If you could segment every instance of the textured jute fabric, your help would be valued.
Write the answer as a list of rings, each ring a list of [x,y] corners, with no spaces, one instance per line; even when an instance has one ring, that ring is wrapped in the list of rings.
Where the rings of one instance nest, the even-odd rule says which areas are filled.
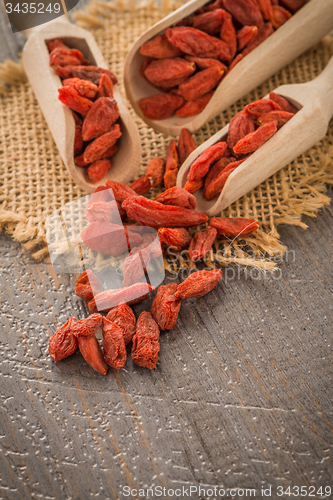
[[[62,162],[29,83],[25,82],[23,69],[14,63],[8,62],[0,67],[0,101],[0,227],[30,250],[36,260],[48,255],[46,242],[45,223],[47,216],[67,203],[86,195],[73,182]],[[328,184],[333,183],[332,159],[333,155],[333,122],[324,140],[225,210],[222,215],[247,217],[259,220],[261,229],[249,236],[236,241],[218,240],[213,250],[206,257],[207,266],[226,265],[232,262],[272,270],[275,265],[274,257],[283,254],[286,249],[285,242],[280,241],[277,226],[283,223],[307,227],[301,219],[303,214],[315,216],[320,208],[329,203],[329,198],[325,195]],[[154,2],[138,7],[128,4],[93,1],[84,12],[80,11],[75,14],[77,23],[92,32],[110,69],[117,74],[123,94],[122,75],[125,57],[134,40],[144,31],[180,5],[167,1],[159,8]],[[260,98],[280,85],[305,82],[314,78],[323,70],[331,55],[331,40],[327,38],[300,57],[194,134],[197,146],[228,123],[233,116],[248,103]],[[155,132],[131,111],[140,132],[143,155],[137,176],[142,175],[149,160],[156,156],[165,156],[167,145],[171,138]],[[190,265],[184,255],[165,260],[165,267],[175,270]],[[157,192],[152,190],[148,196],[155,196]]]

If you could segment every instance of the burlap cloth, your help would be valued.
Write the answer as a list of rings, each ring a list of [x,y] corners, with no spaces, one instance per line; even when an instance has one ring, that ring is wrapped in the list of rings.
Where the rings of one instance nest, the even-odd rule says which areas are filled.
[[[29,84],[25,82],[24,73],[21,66],[9,61],[0,66],[0,175],[0,229],[5,231],[31,251],[35,260],[48,256],[45,232],[45,221],[47,216],[65,204],[86,194],[75,185],[63,164]],[[260,229],[255,234],[237,241],[220,240],[206,259],[207,265],[226,265],[232,262],[272,270],[276,264],[275,256],[284,254],[286,246],[279,241],[277,226],[284,223],[307,227],[301,219],[303,214],[315,217],[320,208],[329,204],[330,198],[325,195],[328,185],[333,183],[332,159],[333,155],[333,121],[324,140],[224,211],[223,215],[248,217],[260,220]],[[169,0],[158,8],[153,1],[143,6],[129,4],[94,1],[84,11],[75,12],[76,21],[83,27],[92,31],[110,68],[121,81],[124,60],[131,45],[142,32],[179,6]],[[198,146],[230,121],[233,116],[248,103],[260,98],[280,85],[305,82],[314,78],[324,69],[331,55],[331,41],[327,38],[213,120],[195,134],[195,141]],[[140,133],[143,151],[142,163],[136,175],[142,175],[149,160],[156,156],[165,156],[167,145],[171,138],[155,132],[132,112]],[[165,267],[175,269],[189,264],[180,256],[172,261],[165,261]]]

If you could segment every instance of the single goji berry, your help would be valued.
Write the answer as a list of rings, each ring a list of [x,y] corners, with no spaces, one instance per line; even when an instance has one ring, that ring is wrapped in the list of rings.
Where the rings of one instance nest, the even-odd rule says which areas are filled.
[[[175,297],[175,293],[178,287],[176,283],[171,283],[159,287],[155,296],[152,304],[151,311],[152,316],[158,325],[161,330],[169,330],[175,328],[177,320],[181,305],[181,300]]]
[[[131,342],[136,330],[136,319],[134,314],[131,308],[125,303],[118,305],[110,310],[107,315],[106,319],[114,323],[120,327],[123,331],[123,335],[125,346]]]
[[[105,361],[103,353],[99,343],[96,337],[94,336],[88,338],[82,337],[78,337],[78,346],[81,353],[86,362],[96,371],[102,375],[106,375],[108,367]]]
[[[186,102],[183,106],[176,111],[176,115],[180,117],[184,117],[193,116],[201,112],[206,106],[210,100],[213,95],[213,91],[209,92],[208,92],[202,96],[197,98],[192,101],[190,101]]]
[[[82,337],[88,338],[94,336],[98,331],[102,323],[102,315],[98,313],[94,313],[87,318],[77,321],[71,325],[71,331],[77,338]]]
[[[122,208],[120,203],[114,200],[109,201],[98,201],[90,204],[86,206],[85,212],[86,218],[88,222],[95,222],[93,221],[106,222],[120,224],[121,220],[126,214]]]
[[[69,86],[65,86],[58,89],[59,96],[59,100],[64,104],[69,107],[73,110],[83,115],[87,115],[89,111],[93,104],[91,100],[81,96],[77,91],[77,90]]]
[[[281,26],[293,16],[290,12],[279,5],[280,6],[273,6],[273,16],[271,20],[272,24],[275,29],[277,29]]]
[[[195,197],[190,193],[184,189],[175,185],[174,187],[168,189],[158,195],[154,200],[165,205],[180,206],[190,209],[195,209],[197,202]]]
[[[184,189],[188,191],[189,193],[193,194],[200,189],[201,189],[204,184],[204,178],[202,178],[193,181],[187,180],[184,186]]]
[[[270,122],[275,121],[277,122],[277,126],[278,130],[281,127],[291,119],[294,115],[294,113],[290,113],[285,111],[271,111],[271,112],[261,115],[257,120],[257,122],[260,126],[264,124]]]
[[[116,324],[103,317],[103,325],[102,329],[103,341],[103,349],[104,353],[105,361],[108,365],[116,369],[120,369],[126,364],[127,354],[124,341],[122,328]]]
[[[297,108],[292,105],[288,100],[281,96],[273,92],[272,91],[269,95],[270,100],[271,100],[278,104],[282,110],[286,111],[290,113],[294,113],[294,114],[298,111]]]
[[[160,185],[163,181],[163,180],[165,169],[166,161],[162,158],[154,158],[148,163],[145,174],[145,178],[150,181],[151,187],[156,187]]]
[[[179,285],[175,293],[175,297],[182,299],[194,298],[198,298],[203,296],[213,289],[216,285],[221,279],[223,275],[221,269],[216,269],[209,271],[200,271],[194,272]]]
[[[196,64],[179,57],[176,58],[160,59],[152,62],[145,71],[144,73],[147,80],[154,85],[160,88],[172,88],[184,82],[193,74],[196,69]]]
[[[195,261],[203,258],[205,255],[211,248],[216,238],[217,234],[216,229],[208,225],[205,230],[196,233],[193,237],[189,245],[189,253],[191,261]]]
[[[247,46],[243,49],[242,54],[244,57],[257,47],[266,39],[272,34],[274,33],[274,29],[272,24],[271,22],[267,22],[262,25],[259,29],[257,34],[253,41],[247,44]]]
[[[258,5],[262,14],[264,20],[271,20],[273,16],[273,12],[271,0],[257,0]]]
[[[198,180],[204,177],[208,171],[211,165],[222,157],[226,151],[227,147],[227,142],[219,142],[209,147],[200,155],[194,161],[191,165],[189,172],[187,176],[187,180],[194,181]]]
[[[236,161],[235,158],[231,157],[222,157],[222,158],[212,165],[209,170],[205,178],[204,185],[204,192],[213,180],[217,178],[219,175],[231,162]]]
[[[167,150],[166,168],[164,178],[164,184],[167,189],[175,186],[177,178],[179,166],[179,162],[177,144],[175,140],[169,142]]]
[[[216,66],[225,70],[226,72],[227,68],[220,60],[211,58],[204,58],[186,55],[185,58],[186,60],[191,61],[195,63],[198,70],[203,70],[211,67]]]
[[[75,84],[81,81],[79,78],[67,78],[62,81],[63,86],[69,86],[73,88],[75,88]]]
[[[178,141],[177,150],[178,152],[179,164],[182,165],[190,154],[196,149],[196,146],[193,138],[190,133],[186,128],[182,128],[181,131]]]
[[[229,49],[226,43],[199,30],[191,27],[180,26],[180,27],[167,28],[165,34],[170,42],[173,44],[186,54],[199,57],[214,58],[220,59],[226,61],[230,61],[230,54]]]
[[[258,33],[258,27],[256,26],[244,26],[243,28],[239,30],[236,34],[237,38],[237,45],[238,51],[239,51],[243,50],[246,46],[252,42],[257,35]]]
[[[122,206],[126,211],[129,218],[144,225],[157,228],[162,227],[189,227],[199,225],[205,223],[208,218],[205,214],[192,210],[181,207],[179,207],[164,205],[158,202],[150,200],[141,196],[137,196],[126,199],[123,203]]]
[[[140,235],[136,233],[132,233],[129,229],[113,223],[108,223],[97,221],[95,222],[91,222],[81,233],[81,237],[85,245],[92,250],[101,252],[107,255],[118,256],[120,255],[132,247],[141,244],[142,240]]]
[[[236,31],[232,21],[231,17],[229,17],[224,19],[221,29],[220,36],[221,40],[225,42],[227,45],[229,49],[230,55],[230,60],[233,60],[237,51],[237,42]]]
[[[75,285],[75,292],[77,296],[85,300],[90,301],[94,296],[102,291],[102,287],[97,277],[96,277],[91,269],[88,269],[82,273],[78,278]]]
[[[158,231],[159,238],[161,243],[167,245],[167,247],[177,251],[187,248],[191,240],[191,236],[185,228],[160,228]]]
[[[142,195],[149,191],[151,187],[151,183],[149,178],[146,178],[146,176],[140,176],[139,178],[132,182],[129,186],[130,188],[134,190],[136,194],[141,195]]]
[[[217,9],[198,15],[194,16],[192,19],[192,27],[202,31],[210,35],[215,35],[220,32],[223,23],[225,19],[230,18],[230,14],[222,9]]]
[[[83,58],[83,54],[79,51],[75,49],[64,48],[60,47],[56,47],[51,51],[49,58],[49,63],[51,67],[66,66],[70,65],[73,66],[77,66],[81,65],[81,62]]]
[[[102,74],[99,83],[96,95],[96,98],[105,97],[113,98],[113,83],[110,77],[106,74]]]
[[[139,107],[146,118],[159,120],[160,119],[165,119],[169,117],[180,107],[184,104],[184,100],[181,96],[169,94],[158,94],[145,98],[140,99],[138,102]]]
[[[212,179],[209,183],[205,184],[203,195],[203,199],[211,200],[221,192],[229,176],[245,159],[240,160],[231,162],[220,171],[217,176]]]
[[[214,217],[209,221],[209,225],[217,230],[217,234],[232,238],[243,236],[250,234],[259,228],[259,223],[255,220],[243,218]]]
[[[257,3],[251,0],[224,0],[223,3],[226,10],[238,21],[243,25],[255,25],[259,27],[263,26],[263,19],[259,8]]]
[[[55,39],[51,40],[45,41],[49,52],[52,52],[53,49],[58,48],[69,49],[69,47],[60,39]]]
[[[236,65],[239,62],[244,58],[244,55],[242,54],[238,54],[234,59],[230,65],[227,72],[226,72],[225,76],[230,73],[230,72]]]
[[[59,328],[49,340],[49,353],[51,357],[54,361],[60,361],[74,353],[78,347],[78,343],[77,339],[73,334],[71,330],[76,321],[72,316],[66,323]]]
[[[293,13],[295,13],[296,12],[306,4],[306,0],[280,0],[281,3],[286,7]]]
[[[187,101],[193,101],[198,98],[205,95],[215,87],[221,79],[224,72],[223,68],[221,68],[214,66],[204,70],[200,71],[191,77],[183,83],[178,86],[178,91],[183,98]]]
[[[98,137],[91,142],[86,148],[83,154],[84,161],[90,163],[96,160],[102,159],[107,151],[114,145],[117,140],[122,134],[119,124],[115,124],[111,126],[109,131]]]
[[[102,159],[100,160],[96,160],[92,163],[90,165],[87,170],[87,173],[90,181],[94,182],[94,183],[99,181],[104,178],[106,174],[111,167],[111,161],[108,159]]]
[[[110,158],[118,151],[118,146],[114,144],[114,145],[110,147],[102,154],[101,154],[99,159],[103,159]],[[92,161],[85,161],[84,158],[84,154],[81,154],[81,155],[74,158],[75,164],[80,167],[85,167],[90,165]]]
[[[248,116],[255,120],[260,116],[263,114],[269,113],[269,112],[277,110],[281,110],[280,105],[270,99],[264,98],[259,100],[258,100],[251,103],[245,106],[244,111]]]
[[[139,366],[151,369],[155,368],[158,360],[158,354],[160,349],[159,340],[159,328],[152,316],[151,313],[145,311],[140,314],[137,323],[136,332],[133,338],[133,345],[131,355],[133,362]]]
[[[232,150],[232,149],[238,141],[248,134],[255,131],[255,125],[251,118],[247,115],[245,111],[241,111],[235,115],[231,120],[229,126],[227,140],[228,147]]]
[[[241,139],[236,144],[233,149],[236,155],[241,154],[245,154],[256,151],[259,148],[277,131],[277,121],[273,121],[264,124],[255,131],[247,135]]]
[[[101,97],[95,101],[89,111],[83,123],[82,132],[83,141],[89,141],[98,137],[108,132],[119,117],[119,110],[115,100],[107,97]]]
[[[130,187],[120,182],[114,181],[108,179],[107,181],[106,179],[106,187],[110,189],[112,189],[115,200],[120,202],[121,203],[127,199],[129,197],[133,196],[137,196],[137,193]]]
[[[85,80],[82,80],[78,79],[78,81],[74,83],[74,87],[78,92],[80,95],[89,99],[94,100],[96,96],[98,87],[93,83],[89,81]]]
[[[81,155],[82,152],[84,148],[84,144],[82,136],[82,127],[81,125],[77,125],[75,126],[74,145],[74,157],[80,155]]]
[[[171,58],[181,56],[182,54],[181,50],[180,50],[171,43],[170,43],[165,35],[158,35],[153,38],[147,42],[142,45],[140,49],[140,53],[151,58],[158,59]]]
[[[74,77],[77,77],[83,80],[88,80],[95,84],[95,85],[99,85],[101,77],[104,74],[108,75],[114,85],[117,83],[117,77],[110,71],[106,69],[97,67],[93,65],[86,66],[73,66],[72,73]]]
[[[154,291],[155,288],[148,284],[144,282],[140,282],[135,284],[128,287],[117,289],[107,290],[100,293],[95,296],[88,304],[89,309],[93,311],[98,310],[109,310],[122,303],[126,303],[128,304],[135,303],[144,299],[149,292]]]

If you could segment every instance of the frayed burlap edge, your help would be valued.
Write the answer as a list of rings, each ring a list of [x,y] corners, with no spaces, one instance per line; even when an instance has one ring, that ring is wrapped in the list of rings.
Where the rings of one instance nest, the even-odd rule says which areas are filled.
[[[243,238],[241,245],[234,241],[218,241],[210,252],[205,256],[205,262],[208,267],[213,267],[217,264],[224,266],[234,263],[240,265],[256,267],[262,270],[274,270],[277,262],[269,259],[275,256],[283,256],[287,248],[278,240],[279,234],[276,228],[279,224],[286,224],[299,226],[305,229],[306,225],[301,219],[304,214],[315,218],[319,209],[330,204],[330,199],[326,194],[328,184],[333,184],[333,172],[328,171],[328,167],[332,165],[333,146],[321,157],[321,168],[311,175],[303,176],[299,184],[298,190],[294,190],[291,197],[286,184],[286,179],[280,179],[281,201],[278,211],[270,222],[270,231],[266,232],[261,230],[256,231],[253,235]],[[0,210],[0,230],[5,229],[15,240],[20,242],[26,250],[31,250],[33,258],[37,260],[45,258],[48,254],[44,226],[40,221],[36,224],[33,217],[27,218],[7,210]],[[184,3],[183,1],[173,2],[169,0],[164,0],[161,7],[157,7],[154,0],[138,5],[130,0],[126,3],[120,0],[110,3],[94,0],[82,11],[76,11],[73,15],[78,25],[90,29],[101,27],[114,12],[135,12],[145,8],[158,9],[168,12],[177,8]],[[10,86],[26,81],[25,74],[21,64],[9,60],[0,65],[0,94],[6,92]],[[173,271],[196,266],[179,253],[175,259],[164,258],[166,269]],[[231,216],[243,215],[233,205],[226,211],[226,215]],[[333,40],[327,36],[321,43],[327,44],[333,53]],[[311,198],[302,198],[302,187],[306,187],[311,193]],[[252,250],[253,258],[245,248]]]

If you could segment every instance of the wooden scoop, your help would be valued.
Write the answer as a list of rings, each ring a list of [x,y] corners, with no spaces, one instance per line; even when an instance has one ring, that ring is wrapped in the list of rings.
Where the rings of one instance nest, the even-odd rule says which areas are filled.
[[[132,47],[126,59],[124,70],[124,81],[127,95],[137,114],[151,127],[158,131],[168,135],[179,135],[182,128],[186,128],[192,132],[201,127],[212,118],[226,109],[257,86],[319,41],[333,28],[333,0],[311,0],[260,45],[240,61],[222,81],[215,91],[213,96],[203,111],[195,116],[180,118],[175,115],[163,120],[155,120],[147,119],[143,114],[137,103],[139,99],[156,94],[160,92],[140,75],[140,67],[145,58],[140,52],[141,45],[155,36],[164,33],[165,29],[172,26],[182,19],[188,16],[207,3],[207,0],[192,0],[156,24],[139,37]]]
[[[119,148],[116,154],[111,159],[112,166],[105,178],[93,184],[88,178],[85,168],[75,166],[73,153],[74,143],[75,123],[71,110],[58,100],[58,89],[62,86],[61,79],[49,65],[49,53],[45,41],[60,37],[69,46],[80,50],[92,64],[106,69],[108,68],[93,36],[87,31],[63,20],[44,24],[40,29],[28,30],[33,31],[24,47],[22,59],[24,68],[54,139],[64,163],[75,182],[88,193],[92,192],[100,185],[105,184],[106,179],[127,183],[131,180],[140,164],[141,156],[141,147],[139,134],[136,126],[118,90],[118,84],[114,88],[114,97],[117,102],[120,114],[120,123],[122,135],[118,142]]]
[[[299,110],[294,116],[263,145],[230,174],[220,195],[212,200],[207,201],[202,198],[202,189],[195,194],[197,201],[197,210],[201,211],[210,216],[217,214],[278,171],[321,140],[326,134],[329,122],[333,114],[333,56],[324,71],[315,79],[305,84],[283,85],[273,91],[284,97]],[[180,169],[177,179],[177,185],[183,187],[190,167],[194,160],[206,149],[217,142],[225,140],[228,132],[229,124],[192,152]]]

